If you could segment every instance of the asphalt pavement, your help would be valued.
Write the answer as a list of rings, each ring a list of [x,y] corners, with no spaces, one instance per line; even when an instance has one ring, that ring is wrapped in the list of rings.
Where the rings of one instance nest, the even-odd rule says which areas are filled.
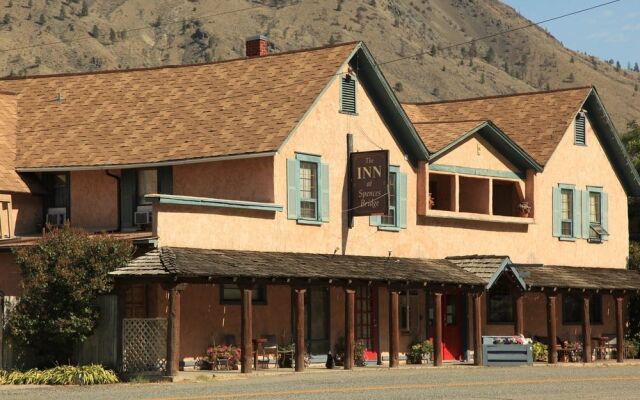
[[[640,399],[640,364],[620,366],[614,364],[589,367],[579,365],[571,366],[548,366],[492,368],[465,366],[435,368],[431,367],[390,369],[386,368],[358,368],[352,371],[334,370],[310,370],[303,373],[260,373],[246,379],[238,375],[220,374],[206,381],[171,383],[149,383],[108,385],[88,387],[0,387],[0,399],[29,399],[64,400],[87,399],[95,400],[110,399],[160,400],[213,399],[442,399],[569,399],[573,400],[604,399]]]

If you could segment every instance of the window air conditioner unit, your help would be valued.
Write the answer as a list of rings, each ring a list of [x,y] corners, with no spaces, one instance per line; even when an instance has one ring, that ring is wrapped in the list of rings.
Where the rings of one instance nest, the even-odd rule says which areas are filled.
[[[54,227],[63,226],[66,220],[66,208],[62,207],[56,208],[48,208],[46,218],[46,224]]]
[[[134,224],[139,226],[148,225],[152,222],[152,211],[151,206],[139,206],[134,214]]]

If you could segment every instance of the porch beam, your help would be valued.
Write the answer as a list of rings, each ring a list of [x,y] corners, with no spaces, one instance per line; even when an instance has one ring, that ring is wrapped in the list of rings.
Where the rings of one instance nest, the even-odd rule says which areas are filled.
[[[117,303],[116,340],[116,345],[117,349],[116,360],[116,364],[117,368],[121,371],[123,370],[123,362],[124,348],[123,341],[123,330],[125,314],[126,286],[121,283],[116,286]]]
[[[252,372],[253,346],[252,341],[253,337],[252,330],[252,295],[253,285],[243,284],[245,285],[238,285],[241,292],[241,373],[247,374]]]
[[[481,330],[482,324],[482,320],[481,309],[482,311],[481,299],[482,293],[473,293],[473,329],[474,351],[474,365],[482,365],[483,361],[482,334]]]
[[[303,372],[305,367],[305,352],[306,348],[305,341],[305,298],[306,288],[295,288],[294,293],[296,306],[295,321],[296,332],[295,345],[295,372]]]
[[[442,292],[433,292],[434,302],[434,341],[433,345],[434,349],[434,366],[442,366]]]
[[[590,295],[587,293],[582,295],[582,301],[583,305],[582,310],[582,325],[583,347],[583,361],[586,363],[591,363],[592,361],[591,329],[590,316],[590,310],[589,305]]]
[[[395,368],[399,367],[399,339],[400,335],[399,318],[399,291],[396,289],[390,289],[389,294],[389,368]]]
[[[624,360],[624,307],[624,296],[620,295],[616,295],[615,298],[616,324],[616,335],[617,357],[617,362],[621,364]]]
[[[557,329],[556,300],[557,298],[554,292],[553,294],[549,293],[547,296],[547,314],[548,348],[548,363],[553,364],[557,363],[557,350],[556,345]]]
[[[515,335],[524,335],[524,292],[519,291],[516,295],[515,302],[515,322],[514,331]]]
[[[169,376],[177,376],[179,369],[180,347],[180,329],[181,307],[181,293],[185,288],[185,284],[174,284],[167,287],[169,295],[169,299],[167,331],[167,357],[166,374]]]
[[[345,349],[344,370],[352,370],[354,363],[355,337],[355,289],[351,288],[345,288]]]

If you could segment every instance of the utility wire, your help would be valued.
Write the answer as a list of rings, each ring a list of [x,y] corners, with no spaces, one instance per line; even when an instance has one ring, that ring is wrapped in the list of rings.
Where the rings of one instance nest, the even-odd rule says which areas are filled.
[[[561,15],[536,22],[533,22],[528,24],[498,32],[466,41],[449,45],[445,47],[437,48],[438,51],[448,50],[449,49],[478,41],[484,40],[516,31],[539,25],[544,23],[553,21],[589,11],[622,1],[620,0],[613,0]],[[377,66],[381,66],[416,57],[429,53],[429,51],[426,51],[390,60],[378,63]]]
[[[8,52],[54,45],[84,41],[93,39],[97,40],[98,37],[89,36],[85,37],[62,40],[51,42],[17,47],[5,49],[0,49],[0,53],[4,53]],[[217,13],[207,14],[199,16],[195,15],[188,18],[189,20],[198,19],[205,19],[204,22],[211,22],[211,20],[204,18],[220,17],[218,16],[228,15],[268,6],[258,4],[253,6],[236,9]],[[182,19],[163,22],[155,26],[151,25],[152,26],[147,25],[129,29],[119,31],[119,33],[127,33],[150,29],[155,29],[161,26],[166,26],[181,23],[187,20],[186,18],[182,18]],[[293,3],[278,8],[278,10],[295,5],[298,3]],[[105,37],[107,35],[99,35]]]

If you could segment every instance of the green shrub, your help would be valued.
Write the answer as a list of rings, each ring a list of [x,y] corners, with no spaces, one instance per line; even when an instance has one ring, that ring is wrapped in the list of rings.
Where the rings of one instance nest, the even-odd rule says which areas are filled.
[[[547,345],[545,345],[539,342],[535,341],[532,345],[532,349],[534,361],[541,361],[546,362],[548,359]]]
[[[32,369],[24,372],[18,371],[0,371],[0,384],[6,385],[11,384],[15,385],[30,384],[55,385],[69,385],[73,384],[78,385],[111,384],[120,382],[114,372],[105,368],[100,365],[76,366],[70,366],[66,365],[44,370]]]

